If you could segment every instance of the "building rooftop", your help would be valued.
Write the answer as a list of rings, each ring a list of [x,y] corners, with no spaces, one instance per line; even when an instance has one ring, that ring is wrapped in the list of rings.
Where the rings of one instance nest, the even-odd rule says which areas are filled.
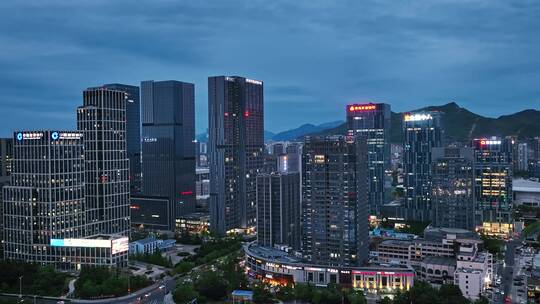
[[[265,261],[269,261],[277,263],[293,265],[298,267],[317,268],[327,268],[334,269],[334,266],[320,265],[316,265],[290,255],[286,252],[273,248],[259,246],[255,241],[247,245],[244,245],[244,249],[247,254]],[[400,271],[411,272],[415,271],[410,266],[404,265],[387,264],[377,263],[371,263],[371,265],[359,267],[336,267],[343,269],[349,269],[355,271],[382,271],[391,272],[393,271],[398,272]]]
[[[150,243],[158,241],[156,238],[152,237],[148,237],[146,238],[134,241],[131,243],[136,243],[142,245],[150,244]]]
[[[277,249],[266,247],[259,246],[253,243],[248,245],[248,248],[251,253],[262,258],[267,259],[272,259],[284,263],[301,263],[301,260],[292,256],[285,252]]]
[[[411,245],[412,242],[408,240],[386,239],[388,240],[384,240],[379,244],[382,245],[388,245],[403,246],[407,246]]]
[[[477,269],[465,268],[460,268],[455,270],[455,273],[460,273],[458,272],[465,273],[469,273],[478,274],[482,273],[482,271]]]
[[[512,182],[512,190],[515,192],[531,192],[540,193],[540,182],[524,179],[514,179]]]
[[[207,213],[201,212],[193,212],[195,213],[190,213],[179,217],[182,219],[194,219],[198,220],[203,219],[209,219],[210,217],[211,216]]]
[[[533,259],[533,263],[534,267],[539,268],[540,268],[540,253],[539,253],[535,255]]]
[[[461,239],[478,238],[478,235],[474,232],[468,230],[457,228],[444,228],[434,227],[428,226],[424,231],[424,238],[429,240],[456,239]]]
[[[447,266],[456,266],[456,259],[447,257],[433,256],[428,256],[423,259],[422,263],[429,264]]]

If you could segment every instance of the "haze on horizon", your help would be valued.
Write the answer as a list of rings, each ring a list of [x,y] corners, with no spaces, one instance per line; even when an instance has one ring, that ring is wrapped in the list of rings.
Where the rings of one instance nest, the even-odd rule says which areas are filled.
[[[205,132],[207,122],[207,77],[213,75],[239,75],[261,80],[265,83],[265,130],[278,132],[308,123],[316,124],[344,119],[344,104],[359,101],[387,102],[397,112],[455,101],[461,106],[481,115],[494,117],[540,106],[540,37],[536,32],[540,25],[540,2],[532,0],[433,1],[421,0],[407,3],[389,0],[379,1],[184,1],[158,0],[144,3],[125,0],[42,1],[38,0],[19,1],[3,0],[0,4],[0,136],[10,136],[15,129],[71,129],[75,127],[75,110],[82,100],[82,89],[112,82],[139,85],[140,81],[173,79],[195,83],[197,133]]]

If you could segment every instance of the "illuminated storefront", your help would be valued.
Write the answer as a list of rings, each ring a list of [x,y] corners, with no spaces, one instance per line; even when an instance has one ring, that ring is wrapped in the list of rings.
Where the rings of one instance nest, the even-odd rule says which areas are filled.
[[[324,287],[330,284],[337,284],[343,287],[359,289],[372,293],[387,294],[392,294],[400,290],[408,290],[413,286],[414,274],[413,268],[406,266],[395,266],[389,267],[380,265],[361,267],[333,267],[308,264],[280,250],[264,247],[252,243],[244,247],[246,261],[245,266],[247,274],[251,277],[268,283],[272,285],[284,285],[302,283],[308,283],[318,286]]]

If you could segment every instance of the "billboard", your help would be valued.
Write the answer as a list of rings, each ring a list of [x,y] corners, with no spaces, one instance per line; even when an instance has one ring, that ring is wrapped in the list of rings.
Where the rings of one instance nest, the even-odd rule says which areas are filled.
[[[79,247],[100,248],[111,248],[111,240],[93,239],[50,239],[50,245],[54,247]]]
[[[120,238],[112,240],[112,253],[113,255],[118,253],[125,252],[129,250],[129,241],[128,237],[124,237]]]

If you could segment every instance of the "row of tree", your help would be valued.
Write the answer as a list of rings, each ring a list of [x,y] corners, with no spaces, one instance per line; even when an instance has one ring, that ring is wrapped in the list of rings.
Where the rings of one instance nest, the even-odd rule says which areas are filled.
[[[99,268],[91,267],[82,267],[79,278],[75,283],[75,290],[76,296],[85,299],[90,299],[112,297],[117,297],[125,295],[130,291],[132,292],[150,285],[153,282],[143,276],[133,276],[127,273],[124,273],[119,269]]]
[[[410,290],[396,295],[392,301],[388,298],[383,299],[382,304],[408,304],[412,303],[419,304],[431,304],[435,303],[442,304],[467,304],[471,303],[478,304],[488,304],[489,302],[486,298],[482,297],[479,300],[472,302],[465,298],[458,286],[449,284],[442,285],[440,288],[435,288],[427,283],[419,281],[415,281],[414,286]]]
[[[7,293],[19,293],[20,288],[24,294],[28,294],[48,296],[60,296],[67,291],[67,283],[69,275],[55,271],[52,266],[43,267],[39,265],[14,261],[0,261],[0,292]]]
[[[160,250],[156,250],[153,254],[148,253],[133,255],[130,256],[130,259],[150,264],[157,265],[169,268],[173,266],[171,258],[168,259],[162,256],[162,254]]]
[[[238,254],[232,254],[220,260],[218,259],[213,265],[207,266],[205,270],[200,270],[196,275],[194,281],[186,281],[179,283],[173,293],[173,297],[176,303],[186,303],[196,298],[200,304],[208,301],[221,301],[227,298],[232,291],[238,289],[248,289],[248,282],[243,269],[239,266],[238,262],[242,259],[242,255]]]

